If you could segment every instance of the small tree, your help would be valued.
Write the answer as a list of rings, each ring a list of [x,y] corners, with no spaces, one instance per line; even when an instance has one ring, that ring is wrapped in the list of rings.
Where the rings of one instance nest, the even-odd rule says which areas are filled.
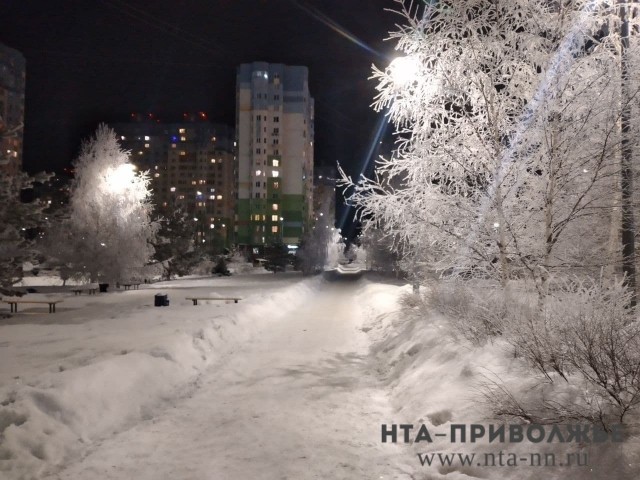
[[[280,271],[285,271],[286,265],[290,263],[290,258],[287,246],[281,242],[275,242],[265,247],[264,256],[266,260],[264,267],[266,270],[273,271],[274,274]]]
[[[156,239],[152,242],[155,252],[152,261],[161,265],[163,270],[163,278],[169,279],[176,275],[187,275],[202,260],[204,253],[200,247],[194,240],[196,229],[188,214],[177,208],[164,217],[160,217],[157,221],[160,226]]]
[[[134,166],[129,162],[129,152],[122,150],[114,131],[103,124],[98,127],[94,137],[85,142],[75,163],[76,175],[71,190],[70,217],[62,226],[71,233],[75,254],[74,268],[77,273],[84,273],[91,281],[114,282],[140,276],[145,265],[149,263],[154,250],[152,245],[158,226],[150,217],[152,209],[150,202],[149,178],[146,172],[137,173]]]
[[[28,177],[25,173],[13,176],[5,175],[0,176],[0,293],[11,294],[11,286],[22,278],[23,263],[33,257],[36,253],[32,248],[33,242],[27,239],[26,232],[30,229],[37,227],[41,221],[43,206],[39,201],[26,202],[21,200],[21,193],[26,189],[30,188],[35,179]]]

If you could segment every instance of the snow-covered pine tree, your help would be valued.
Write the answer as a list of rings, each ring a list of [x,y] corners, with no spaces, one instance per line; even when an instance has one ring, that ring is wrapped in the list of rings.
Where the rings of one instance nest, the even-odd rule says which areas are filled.
[[[157,220],[160,226],[156,238],[153,242],[154,249],[153,262],[161,265],[163,270],[163,278],[170,279],[176,275],[186,275],[206,256],[200,247],[195,241],[196,230],[195,225],[188,213],[176,207],[173,211]]]
[[[152,206],[150,202],[149,177],[146,172],[136,172],[134,167],[129,161],[129,152],[122,149],[113,130],[103,124],[98,127],[94,136],[83,144],[78,158],[74,164],[76,172],[71,190],[70,213],[66,226],[71,234],[76,257],[74,268],[77,273],[83,273],[92,281],[112,282],[125,281],[142,275],[143,268],[147,265],[154,251],[151,243],[155,237],[159,225],[151,220]]]
[[[22,173],[17,175],[1,175],[0,180],[0,294],[11,294],[12,285],[22,278],[23,263],[33,257],[36,252],[32,248],[32,243],[25,235],[28,230],[37,227],[41,223],[43,206],[39,201],[23,202],[21,198],[21,192],[31,187],[34,179]]]
[[[398,9],[406,23],[391,35],[402,55],[383,70],[373,67],[378,91],[374,106],[379,110],[387,109],[396,129],[398,147],[392,159],[379,160],[376,177],[355,182],[344,176],[343,183],[353,188],[352,200],[393,237],[400,238],[405,258],[441,271],[452,269],[499,279],[503,283],[523,272],[539,279],[551,269],[575,266],[581,250],[602,263],[603,242],[611,226],[618,170],[615,159],[620,143],[618,124],[622,102],[619,93],[619,62],[615,2],[520,0],[444,0],[414,7],[398,0]]]

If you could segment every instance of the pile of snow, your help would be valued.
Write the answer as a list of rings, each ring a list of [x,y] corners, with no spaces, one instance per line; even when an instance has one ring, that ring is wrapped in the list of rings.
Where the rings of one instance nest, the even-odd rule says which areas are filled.
[[[486,437],[471,444],[469,438],[470,424],[483,424],[488,431],[490,423],[497,426],[503,422],[492,418],[491,405],[487,405],[480,393],[481,386],[490,381],[504,385],[519,398],[525,398],[541,382],[520,359],[514,358],[512,348],[499,339],[478,348],[455,338],[447,318],[417,306],[390,306],[394,303],[389,296],[411,295],[411,286],[400,287],[375,287],[366,298],[366,302],[388,303],[387,314],[372,316],[364,328],[371,335],[374,342],[372,353],[377,371],[387,383],[396,413],[386,424],[426,425],[433,439],[432,443],[424,441],[413,445],[417,470],[434,479],[489,478],[499,480],[518,480],[544,478],[550,480],[562,480],[584,478],[588,471],[589,478],[636,479],[640,474],[640,439],[636,436],[623,443],[529,443],[489,443]],[[519,458],[535,454],[555,453],[560,460],[565,459],[567,453],[587,453],[589,465],[585,467],[561,468],[531,467],[521,463],[516,467],[486,467],[475,464],[463,466],[457,461],[450,466],[438,464],[421,466],[418,454],[476,454],[480,462],[484,461],[484,453],[497,453],[501,452],[514,453]],[[455,424],[465,425],[467,429],[466,443],[450,441],[451,426]],[[446,438],[433,437],[435,433],[447,434]],[[565,389],[565,385],[556,385],[557,389]],[[552,427],[546,426],[547,435]],[[507,425],[518,423],[510,420]]]
[[[311,295],[318,280],[282,281],[271,287],[254,285],[252,289],[233,287],[229,277],[224,295],[220,295],[221,288],[211,289],[217,280],[208,279],[208,284],[187,281],[163,282],[150,289],[65,299],[65,303],[80,302],[77,308],[62,309],[45,321],[58,323],[2,325],[0,330],[0,474],[2,478],[23,479],[39,478],[55,471],[56,467],[81,454],[92,442],[149,418],[195,388],[199,374],[214,362],[237,351],[258,332],[271,322],[277,321],[277,314],[269,316],[265,312],[284,312],[301,304]],[[194,307],[182,297],[191,295],[222,296],[235,292],[244,298],[239,304],[215,302]],[[172,286],[181,289],[169,308],[154,308],[151,302],[157,287],[171,293]]]

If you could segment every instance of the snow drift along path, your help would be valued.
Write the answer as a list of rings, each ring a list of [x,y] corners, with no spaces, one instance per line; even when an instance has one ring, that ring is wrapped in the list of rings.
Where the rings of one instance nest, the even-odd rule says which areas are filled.
[[[380,425],[392,417],[388,399],[367,362],[369,339],[362,329],[365,319],[371,311],[372,284],[341,282],[323,285],[308,303],[268,322],[268,327],[221,363],[215,365],[201,377],[199,387],[159,417],[148,420],[93,447],[83,459],[68,466],[52,478],[85,480],[89,478],[155,480],[184,478],[192,480],[291,479],[299,480],[319,478],[346,479],[409,479],[409,466],[396,463],[402,459],[411,460],[392,446],[380,444]],[[369,310],[363,312],[360,306],[364,303]]]

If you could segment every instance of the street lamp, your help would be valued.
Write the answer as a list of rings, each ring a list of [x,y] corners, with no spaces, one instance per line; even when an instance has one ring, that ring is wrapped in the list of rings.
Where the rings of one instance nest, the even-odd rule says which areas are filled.
[[[281,216],[279,217],[280,223],[280,237],[282,243],[284,238],[283,226],[283,222],[284,218]]]
[[[402,87],[416,80],[421,66],[419,60],[414,56],[396,57],[389,65],[389,71],[394,83],[399,87]]]
[[[18,138],[18,132],[23,129],[24,125],[25,124],[21,123],[16,126],[10,129],[5,132],[0,132],[0,165],[4,165],[8,164],[12,159],[8,156],[5,157],[5,153],[6,154],[3,140],[6,138]],[[0,116],[0,122],[3,120]]]
[[[110,192],[118,194],[124,193],[131,185],[131,184],[135,179],[135,173],[136,169],[135,165],[128,163],[124,163],[114,168],[110,166],[107,170],[105,177],[107,187]]]

